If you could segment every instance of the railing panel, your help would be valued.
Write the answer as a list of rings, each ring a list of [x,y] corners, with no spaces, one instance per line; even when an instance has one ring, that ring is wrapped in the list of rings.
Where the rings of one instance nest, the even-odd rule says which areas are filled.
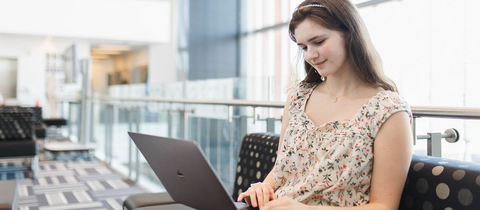
[[[236,165],[241,139],[246,133],[251,133],[272,131],[276,133],[280,133],[283,110],[283,102],[261,102],[236,100],[224,101],[214,101],[175,99],[137,98],[137,99],[101,97],[93,101],[92,134],[93,140],[96,145],[95,156],[104,161],[151,191],[163,191],[163,187],[143,157],[127,135],[127,131],[132,131],[155,135],[189,139],[196,141],[226,187],[233,186],[234,177],[236,172]],[[416,118],[415,130],[417,135],[424,135],[432,131],[442,133],[448,128],[456,128],[460,134],[460,140],[454,144],[441,140],[441,152],[445,157],[469,161],[480,162],[480,151],[473,148],[479,148],[480,120],[464,120],[468,119],[480,119],[480,109],[469,108],[463,109],[454,108],[445,110],[446,116],[441,115],[442,111],[436,108],[412,107],[413,114]],[[79,124],[76,103],[68,103],[71,137],[75,138],[76,129]],[[418,140],[414,148],[415,153],[427,154],[427,140]],[[445,117],[461,118],[459,119],[449,119]]]

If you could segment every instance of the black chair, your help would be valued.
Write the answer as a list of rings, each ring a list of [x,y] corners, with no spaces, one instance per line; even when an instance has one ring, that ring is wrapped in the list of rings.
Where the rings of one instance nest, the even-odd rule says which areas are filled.
[[[37,175],[38,159],[38,148],[34,130],[35,114],[30,110],[20,107],[0,107],[0,158],[31,158],[30,166],[31,168],[33,178],[36,179]]]
[[[458,209],[465,210],[476,210],[480,209],[480,178],[480,164],[429,156],[417,155],[413,155],[405,186],[402,195],[399,210],[454,210]],[[249,187],[251,183],[262,181],[274,164],[278,144],[279,136],[272,134],[249,134],[242,140],[241,150],[239,156],[233,198],[236,199],[239,193],[243,192]],[[177,206],[171,208],[167,208],[168,204],[176,203],[165,193],[145,193],[143,194],[133,195],[126,199],[124,203],[124,209],[152,210],[155,209],[177,209]]]
[[[44,139],[46,136],[46,131],[47,127],[45,123],[44,124],[42,109],[41,107],[24,107],[26,110],[31,111],[34,113],[34,125],[35,135],[37,139]]]
[[[48,119],[44,119],[45,124],[48,126],[52,126],[59,127],[66,126],[67,124],[67,120],[62,118],[46,118]]]
[[[232,196],[235,201],[240,193],[245,191],[250,185],[252,183],[263,181],[273,167],[277,152],[279,135],[268,133],[263,134],[248,134],[243,138],[237,163],[237,171]],[[154,209],[162,209],[176,203],[167,193],[143,193],[141,194],[131,195],[124,201],[123,205],[124,209],[130,210],[135,209],[141,210]],[[182,206],[178,205],[179,206],[172,206],[172,209],[182,209]]]
[[[457,209],[466,210],[474,209],[476,210],[480,209],[480,174],[480,164],[430,156],[413,155],[410,168],[400,204],[399,210],[412,210],[419,209],[434,210],[438,209],[445,210]]]

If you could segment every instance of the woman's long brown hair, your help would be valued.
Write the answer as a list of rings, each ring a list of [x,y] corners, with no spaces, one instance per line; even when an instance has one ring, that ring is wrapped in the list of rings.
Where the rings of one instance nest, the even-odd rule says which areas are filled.
[[[306,19],[308,19],[322,26],[331,30],[335,30],[343,33],[345,41],[345,46],[354,71],[361,80],[368,84],[380,87],[387,90],[398,92],[397,88],[394,82],[385,76],[383,70],[380,57],[374,47],[367,30],[355,6],[348,0],[304,0],[297,8],[293,14],[289,26],[289,31],[291,39],[296,42],[295,36],[294,32],[298,25]],[[314,82],[322,82],[319,75],[311,65],[304,61],[306,74],[306,78],[302,81],[309,83]],[[301,6],[316,4],[323,5],[324,7],[303,7]]]

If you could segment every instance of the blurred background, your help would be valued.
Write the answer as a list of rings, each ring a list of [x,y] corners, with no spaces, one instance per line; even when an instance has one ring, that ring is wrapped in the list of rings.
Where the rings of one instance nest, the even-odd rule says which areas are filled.
[[[154,191],[161,191],[161,185],[126,135],[127,130],[197,140],[227,187],[232,185],[239,142],[244,133],[271,131],[279,133],[282,109],[277,107],[247,106],[229,106],[227,102],[237,100],[283,103],[287,96],[287,90],[292,80],[304,78],[300,51],[288,36],[288,21],[300,0],[14,0],[0,0],[0,103],[6,105],[42,106],[44,117],[62,117],[68,119],[69,125],[62,132],[75,142],[95,146],[95,156],[136,181]],[[477,11],[480,6],[479,0],[352,0],[362,16],[377,50],[381,56],[386,74],[395,81],[401,93],[412,107],[480,108],[480,50],[480,15]],[[449,128],[458,129],[460,140],[453,144],[442,141],[443,157],[475,162],[480,162],[480,122],[471,119],[433,118],[420,117],[416,122],[416,133],[442,132]],[[427,154],[427,141],[418,140],[414,152],[421,154]],[[224,101],[223,105],[189,103],[202,101]],[[266,125],[272,119],[273,125]]]

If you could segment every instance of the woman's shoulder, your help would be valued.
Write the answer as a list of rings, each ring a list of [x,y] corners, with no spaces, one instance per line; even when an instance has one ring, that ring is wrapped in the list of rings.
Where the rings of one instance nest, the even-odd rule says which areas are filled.
[[[308,97],[311,93],[313,89],[319,83],[308,83],[303,81],[299,81],[293,88],[291,88],[289,96],[290,103],[289,104],[290,109],[297,108],[298,110],[302,110],[302,106],[304,105],[304,102]]]
[[[319,84],[314,82],[311,83],[303,81],[301,81],[297,83],[293,89],[293,92],[305,92],[305,90],[309,90],[312,91],[310,90]]]
[[[375,102],[379,104],[379,105],[388,106],[409,106],[406,100],[397,92],[392,91],[388,90],[384,90],[377,93],[375,98],[376,100]]]
[[[405,99],[397,92],[386,90],[384,90],[377,93],[372,99],[369,104],[370,108],[370,114],[374,113],[382,120],[380,121],[385,121],[388,117],[398,112],[403,111],[407,112],[411,118],[412,116],[411,109],[409,105]]]
[[[367,125],[371,133],[371,137],[375,137],[378,131],[385,121],[391,116],[396,113],[401,112],[406,112],[409,116],[411,121],[413,118],[413,116],[409,105],[403,97],[399,93],[392,91],[384,90],[377,93],[371,100],[362,117],[368,119],[364,121],[371,122]]]

